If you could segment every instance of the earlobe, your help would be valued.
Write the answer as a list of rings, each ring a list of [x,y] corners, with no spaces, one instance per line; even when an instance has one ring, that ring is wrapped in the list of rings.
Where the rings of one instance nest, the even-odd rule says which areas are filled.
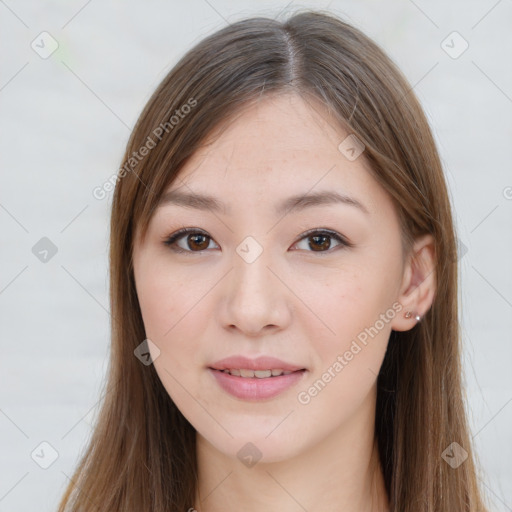
[[[416,325],[431,307],[435,295],[436,285],[436,280],[435,265],[436,261],[435,252],[435,239],[429,234],[421,237],[416,240],[412,247],[404,273],[404,277],[401,291],[398,300],[404,309],[403,313],[395,317],[391,325],[393,330],[398,331],[407,331]]]

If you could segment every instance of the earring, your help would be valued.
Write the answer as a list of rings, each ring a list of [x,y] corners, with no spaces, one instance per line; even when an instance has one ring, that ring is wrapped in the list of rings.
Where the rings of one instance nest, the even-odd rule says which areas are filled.
[[[405,318],[411,318],[412,314],[412,312],[411,311],[407,311],[404,315]],[[415,320],[419,322],[421,319],[422,318],[418,315],[416,315],[415,318]]]

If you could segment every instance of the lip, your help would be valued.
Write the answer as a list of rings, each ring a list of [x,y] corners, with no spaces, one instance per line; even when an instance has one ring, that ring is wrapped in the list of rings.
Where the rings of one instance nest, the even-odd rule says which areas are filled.
[[[299,370],[303,370],[306,368],[295,365],[270,356],[260,356],[254,359],[250,359],[241,355],[236,355],[218,361],[212,364],[209,368],[214,370],[235,369],[265,370],[272,369],[280,369],[287,371],[295,372]]]
[[[303,369],[296,370],[289,374],[275,377],[261,378],[246,378],[232,375],[210,367],[208,370],[213,376],[221,388],[226,392],[239,399],[250,401],[255,401],[273,398],[296,384],[303,378],[307,370]]]

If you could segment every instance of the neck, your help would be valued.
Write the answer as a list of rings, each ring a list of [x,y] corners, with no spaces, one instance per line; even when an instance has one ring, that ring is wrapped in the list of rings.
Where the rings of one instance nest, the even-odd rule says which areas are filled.
[[[217,512],[234,509],[233,504],[247,512],[264,512],[270,508],[284,512],[295,512],[302,509],[311,512],[339,511],[348,512],[389,512],[389,504],[373,428],[367,428],[374,425],[375,402],[369,400],[348,423],[331,433],[320,442],[289,459],[268,463],[259,462],[254,466],[249,468],[218,450],[199,434],[197,438],[197,449],[199,473],[199,483],[195,509],[199,512]]]

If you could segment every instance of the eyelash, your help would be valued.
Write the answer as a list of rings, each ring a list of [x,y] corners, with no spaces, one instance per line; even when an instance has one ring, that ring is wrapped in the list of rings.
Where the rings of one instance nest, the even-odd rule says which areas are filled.
[[[184,250],[175,245],[178,240],[189,234],[197,234],[202,235],[211,240],[214,240],[205,232],[196,228],[182,228],[164,239],[163,243],[176,253],[193,253],[200,254],[206,251],[207,249],[199,251]],[[354,245],[341,235],[334,231],[327,229],[312,229],[303,234],[299,240],[292,245],[294,245],[299,242],[314,235],[326,235],[340,243],[340,245],[324,251],[305,251],[308,252],[323,254],[321,253],[330,253],[337,248],[336,247],[341,248],[345,247],[350,249]]]

